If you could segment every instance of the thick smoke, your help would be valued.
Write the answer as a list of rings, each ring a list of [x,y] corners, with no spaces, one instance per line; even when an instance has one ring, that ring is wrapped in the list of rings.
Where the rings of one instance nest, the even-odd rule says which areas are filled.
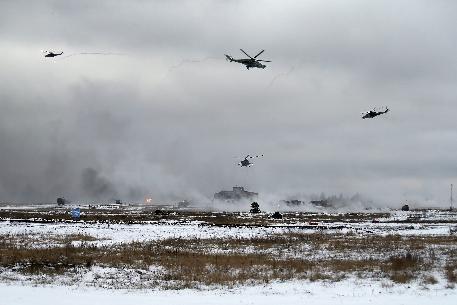
[[[116,191],[115,186],[106,178],[101,176],[95,169],[91,168],[87,168],[82,172],[81,179],[82,189],[86,197],[91,198],[98,200],[102,199],[103,200],[112,199],[117,197],[118,195]]]
[[[319,195],[313,194],[282,194],[284,195],[263,193],[256,198],[250,200],[246,199],[239,200],[234,202],[230,201],[214,200],[208,205],[202,205],[203,208],[220,211],[236,212],[234,211],[249,212],[251,203],[255,201],[259,203],[261,211],[267,213],[272,213],[276,211],[287,212],[354,212],[373,211],[386,210],[389,208],[398,208],[401,206],[394,206],[388,207],[378,202],[376,202],[360,194],[355,194],[350,196],[346,196],[342,194],[336,195],[327,195],[323,193]]]

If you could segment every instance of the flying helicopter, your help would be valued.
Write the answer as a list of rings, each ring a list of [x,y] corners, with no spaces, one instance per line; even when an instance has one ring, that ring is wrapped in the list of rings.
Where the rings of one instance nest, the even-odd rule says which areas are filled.
[[[244,159],[237,164],[238,165],[241,167],[250,167],[255,163],[253,163],[248,159],[259,158],[264,156],[265,155],[260,155],[250,156],[248,153]]]
[[[46,57],[50,58],[58,56],[63,54],[63,52],[59,53],[54,53],[51,51],[41,51],[47,55],[43,56]]]
[[[251,68],[260,68],[265,69],[267,65],[265,65],[260,62],[272,62],[268,60],[261,60],[256,58],[264,52],[264,50],[263,50],[256,55],[257,56],[252,57],[246,53],[243,49],[240,49],[243,53],[249,57],[250,58],[244,59],[235,59],[229,55],[225,54],[227,60],[231,62],[236,62],[245,65],[248,70]]]
[[[372,110],[364,112],[362,112],[362,119],[373,118],[380,115],[387,113],[390,110],[386,106],[384,111],[377,111],[376,108]]]

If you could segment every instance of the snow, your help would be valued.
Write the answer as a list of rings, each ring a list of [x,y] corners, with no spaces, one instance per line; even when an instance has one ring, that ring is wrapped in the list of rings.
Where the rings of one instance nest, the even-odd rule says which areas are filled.
[[[116,281],[120,278],[126,281],[141,283],[144,279],[137,274],[137,270],[92,266],[89,271],[80,273],[74,279],[63,276],[56,281],[32,281],[13,270],[0,269],[4,282],[0,283],[0,305],[21,304],[47,305],[54,300],[58,300],[59,304],[180,304],[298,304],[306,303],[327,304],[431,304],[439,301],[440,305],[457,304],[457,289],[449,289],[441,273],[435,276],[439,283],[425,286],[419,282],[407,284],[394,284],[387,279],[348,279],[338,282],[319,281],[315,282],[297,280],[286,282],[274,282],[266,285],[246,286],[234,288],[212,287],[208,289],[178,290],[116,289],[116,287],[140,287],[122,281],[110,284],[109,280]],[[453,222],[405,223],[391,221],[408,219],[413,213],[395,212],[391,218],[381,219],[376,222],[363,222],[353,223],[337,222],[329,223],[319,222],[315,229],[309,227],[308,223],[298,222],[294,225],[276,222],[275,226],[255,227],[223,227],[213,226],[196,221],[183,222],[171,221],[146,222],[139,224],[118,224],[71,222],[43,223],[33,222],[0,221],[0,235],[17,235],[31,238],[37,241],[33,246],[42,246],[47,244],[46,239],[77,234],[89,235],[98,239],[92,242],[98,245],[107,245],[138,241],[149,241],[176,238],[190,239],[195,238],[251,238],[293,232],[311,233],[316,232],[335,233],[353,233],[363,235],[373,234],[377,235],[398,234],[404,236],[433,235],[449,235],[455,226],[456,213],[421,212],[416,214],[426,219],[448,220]],[[150,266],[150,273],[163,273],[161,266]],[[32,283],[48,283],[42,286],[32,286]],[[318,255],[326,255],[325,248]]]
[[[38,235],[63,236],[73,234],[86,234],[97,238],[101,244],[109,244],[136,241],[158,240],[170,238],[235,238],[260,236],[264,236],[268,234],[281,233],[287,230],[280,228],[230,228],[207,226],[202,226],[196,223],[184,224],[163,223],[157,224],[138,224],[134,225],[120,224],[96,224],[74,223],[58,223],[52,224],[30,223],[7,222],[0,222],[0,235],[10,234],[15,235],[19,234],[30,235]]]
[[[321,224],[314,229],[305,229],[298,227],[304,224],[258,227],[223,227],[204,225],[199,222],[179,223],[169,222],[134,224],[106,224],[77,222],[71,223],[38,223],[32,222],[28,223],[9,221],[0,221],[0,235],[10,234],[14,235],[21,234],[31,236],[64,236],[72,234],[83,234],[92,236],[98,239],[95,243],[107,245],[126,242],[160,240],[170,238],[181,238],[185,239],[198,238],[204,239],[209,238],[247,238],[292,232],[311,233],[316,232],[319,226],[330,227],[322,231],[329,233],[336,232],[340,233],[375,234],[385,235],[396,234],[407,236],[428,235],[449,235],[451,226],[444,224],[424,224],[380,223],[363,222],[350,224],[344,223]],[[331,229],[341,227],[344,229]]]
[[[402,285],[393,287],[385,286],[381,282],[360,283],[348,280],[343,282],[331,283],[297,281],[256,286],[241,287],[233,289],[197,290],[123,290],[105,289],[70,286],[25,286],[18,284],[0,284],[0,305],[30,305],[48,305],[58,300],[60,305],[85,304],[107,304],[111,305],[130,304],[140,305],[145,304],[159,304],[178,305],[209,304],[260,304],[264,305],[277,304],[379,304],[401,304],[428,305],[438,302],[442,305],[457,305],[457,290],[440,287],[427,289],[417,285],[408,286]]]

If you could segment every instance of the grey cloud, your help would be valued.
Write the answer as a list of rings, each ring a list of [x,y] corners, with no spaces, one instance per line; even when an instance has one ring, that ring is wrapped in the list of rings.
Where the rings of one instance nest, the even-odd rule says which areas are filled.
[[[0,201],[53,201],[60,195],[77,201],[115,198],[138,201],[151,196],[157,201],[178,200],[190,197],[207,200],[218,190],[242,183],[265,194],[321,193],[350,195],[360,192],[380,205],[397,205],[408,197],[427,204],[444,205],[447,201],[447,187],[456,178],[453,153],[456,149],[455,137],[456,63],[454,38],[457,30],[457,11],[454,1],[315,1],[131,1],[123,3],[108,1],[0,1],[0,66]],[[240,47],[252,53],[265,49],[263,58],[272,60],[267,69],[247,71],[244,67],[224,61],[223,53],[241,57]],[[67,54],[74,52],[120,52],[129,56],[75,56],[65,59],[45,60],[39,50],[49,48],[61,49]],[[265,156],[247,173],[235,166],[234,155],[263,152]],[[388,115],[368,121],[360,119],[359,112],[385,104],[393,110]]]

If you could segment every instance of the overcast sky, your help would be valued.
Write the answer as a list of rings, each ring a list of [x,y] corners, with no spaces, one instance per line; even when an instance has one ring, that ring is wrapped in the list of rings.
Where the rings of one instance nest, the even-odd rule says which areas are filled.
[[[156,201],[211,197],[217,191],[241,184],[264,194],[353,194],[358,192],[380,205],[395,206],[406,200],[424,205],[448,205],[449,185],[457,179],[457,2],[453,0],[367,0],[198,1],[91,1],[11,1],[1,0],[0,6],[0,202],[54,201],[59,195],[74,200],[107,200],[115,198],[138,201],[150,196]],[[252,55],[265,48],[261,58],[271,60],[266,69],[250,69],[224,60],[224,53],[242,59],[241,47]],[[236,155],[265,154],[248,172],[236,166]],[[388,105],[392,112],[371,120],[362,120],[359,112]],[[44,58],[41,50],[63,51],[65,55],[52,59]],[[109,55],[73,55],[79,53],[113,53]]]

